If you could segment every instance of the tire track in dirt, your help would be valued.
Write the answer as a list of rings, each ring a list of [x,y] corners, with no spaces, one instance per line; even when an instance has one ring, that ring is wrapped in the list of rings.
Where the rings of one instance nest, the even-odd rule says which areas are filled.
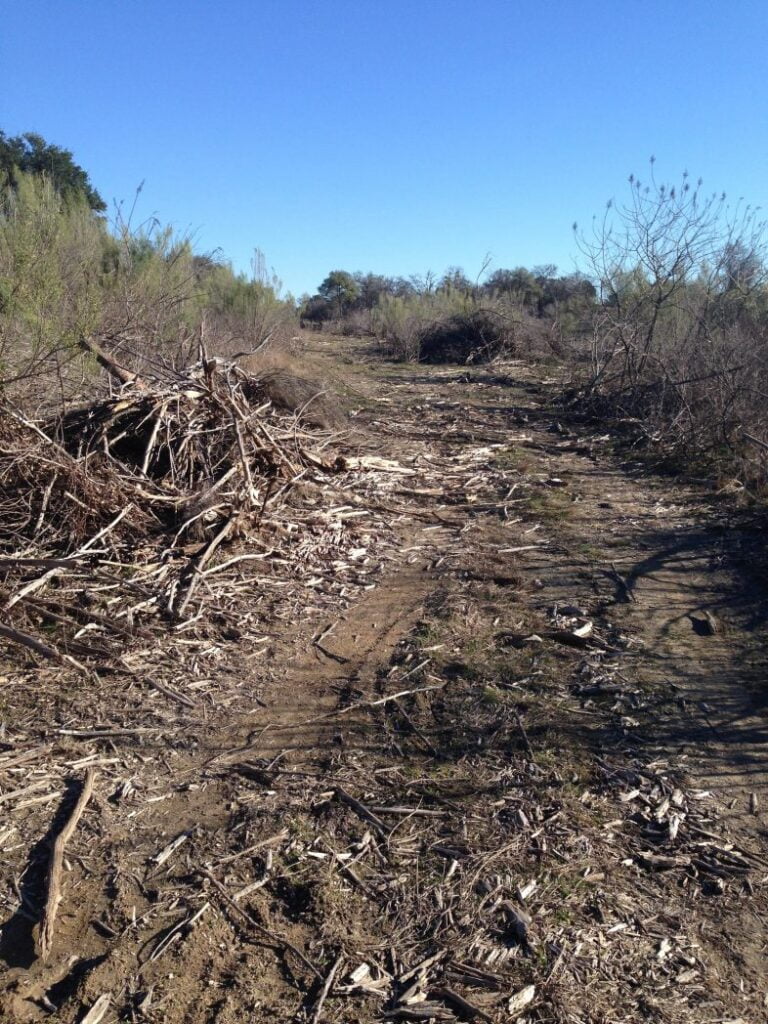
[[[754,836],[755,828],[768,829],[768,668],[768,597],[764,583],[749,576],[750,555],[759,539],[754,532],[729,523],[707,492],[649,472],[639,463],[622,463],[597,423],[588,428],[549,401],[558,392],[556,383],[537,379],[535,369],[519,362],[501,371],[421,368],[417,377],[388,376],[387,401],[422,416],[422,428],[410,437],[435,437],[433,412],[456,412],[450,435],[468,444],[528,434],[531,439],[516,446],[531,458],[520,480],[538,476],[542,486],[534,493],[566,498],[541,524],[550,543],[520,554],[519,567],[529,578],[542,580],[542,607],[583,602],[597,613],[606,612],[634,640],[624,658],[624,672],[644,688],[669,691],[672,699],[643,742],[665,752],[686,754],[691,781],[714,794],[733,820]]]
[[[264,712],[238,724],[235,733],[231,728],[212,740],[211,747],[221,747],[222,753],[216,759],[217,764],[248,756],[295,759],[314,750],[347,744],[350,726],[360,727],[360,715],[335,713],[373,695],[373,686],[378,670],[389,661],[397,645],[419,621],[425,602],[437,584],[425,561],[392,572],[336,619],[317,631],[318,641],[307,640],[292,665],[264,691]],[[233,749],[233,738],[246,741]]]
[[[626,743],[652,756],[687,751],[691,778],[731,807],[733,823],[752,847],[766,823],[768,745],[761,688],[766,663],[762,595],[745,589],[727,541],[699,494],[666,481],[623,470],[604,445],[589,441],[582,427],[558,424],[563,415],[552,407],[522,365],[501,385],[486,371],[424,370],[406,380],[396,374],[372,388],[399,424],[375,437],[376,452],[394,459],[426,458],[447,463],[463,451],[524,433],[531,438],[514,446],[529,462],[516,476],[526,497],[522,541],[511,539],[513,550],[548,541],[515,556],[513,568],[530,582],[526,598],[539,609],[576,603],[610,620],[635,641],[619,657],[624,677],[667,699],[654,713],[652,729],[629,726]],[[168,839],[188,832],[208,855],[238,853],[250,811],[233,768],[239,761],[299,765],[336,749],[361,751],[380,742],[370,717],[345,710],[377,695],[376,683],[400,643],[416,627],[429,600],[450,579],[461,589],[453,563],[482,571],[514,513],[515,493],[509,519],[459,501],[455,484],[447,483],[420,501],[425,516],[453,501],[451,527],[439,529],[402,517],[398,558],[339,618],[316,627],[297,621],[290,663],[276,665],[260,692],[265,708],[245,716],[213,715],[196,748],[168,764],[153,793],[159,801],[131,818],[130,830],[92,861],[77,888],[83,909],[63,917],[58,949],[75,949],[84,958],[83,979],[73,979],[64,1020],[73,1020],[105,990],[129,1002],[141,988],[155,984],[167,993],[146,1019],[178,1022],[289,1019],[285,995],[276,995],[271,1017],[265,1015],[262,989],[277,988],[281,969],[270,951],[232,946],[232,933],[223,917],[212,914],[183,942],[183,978],[174,977],[160,959],[154,968],[146,959],[183,912],[173,901],[188,881],[141,871]],[[734,951],[756,987],[767,928],[759,921],[745,939],[736,920],[724,919]],[[43,1018],[26,993],[46,989],[35,966],[14,969],[8,1003],[18,1021]],[[92,919],[117,904],[126,921],[120,936],[95,938]],[[129,917],[141,918],[171,891],[170,909],[143,932]],[[719,625],[714,635],[698,635],[691,618],[709,611]],[[279,927],[301,944],[303,933],[282,919]],[[496,556],[490,579],[502,577],[504,555]],[[537,500],[542,499],[542,529],[536,530]],[[749,807],[752,792],[757,794],[756,816]],[[186,864],[195,887],[195,861]]]

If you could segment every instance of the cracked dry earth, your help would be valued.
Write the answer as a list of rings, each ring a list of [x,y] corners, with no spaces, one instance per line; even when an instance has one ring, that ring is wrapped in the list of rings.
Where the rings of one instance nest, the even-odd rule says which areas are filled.
[[[745,516],[731,523],[710,496],[621,461],[602,425],[575,422],[552,404],[557,384],[524,363],[486,369],[381,366],[356,342],[309,338],[315,356],[352,386],[358,451],[396,461],[384,503],[396,543],[387,562],[345,610],[317,621],[296,610],[289,623],[266,624],[275,640],[262,660],[242,659],[253,711],[233,713],[211,701],[172,709],[178,720],[159,737],[116,736],[73,744],[45,721],[14,731],[13,690],[2,710],[11,741],[0,752],[3,795],[54,775],[64,787],[56,800],[0,799],[3,864],[0,1020],[171,1022],[462,1020],[551,1022],[768,1021],[767,932],[766,602],[758,564],[763,538]],[[51,956],[42,964],[34,946],[50,844],[61,829],[88,765],[96,768],[95,794],[67,847],[62,897]]]

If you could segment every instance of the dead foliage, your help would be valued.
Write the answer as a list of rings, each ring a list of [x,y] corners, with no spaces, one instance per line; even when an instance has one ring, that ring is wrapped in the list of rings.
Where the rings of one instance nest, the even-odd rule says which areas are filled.
[[[515,352],[515,323],[502,312],[489,309],[475,309],[465,314],[457,315],[425,325],[421,333],[419,359],[427,363],[470,363],[487,362],[500,355],[513,356]]]
[[[170,627],[226,608],[254,579],[245,570],[259,566],[266,575],[282,560],[307,576],[328,557],[323,509],[298,500],[296,486],[329,481],[346,471],[346,462],[327,450],[333,436],[316,428],[325,408],[323,397],[309,381],[275,369],[256,376],[230,363],[205,359],[187,371],[142,379],[124,373],[117,394],[69,409],[51,421],[33,422],[7,404],[0,408],[0,482],[3,488],[0,539],[4,638],[51,659],[77,664],[111,658],[125,646],[125,640],[152,624]],[[299,531],[297,518],[307,520],[316,542],[295,546]],[[49,644],[34,637],[52,628],[55,638]]]

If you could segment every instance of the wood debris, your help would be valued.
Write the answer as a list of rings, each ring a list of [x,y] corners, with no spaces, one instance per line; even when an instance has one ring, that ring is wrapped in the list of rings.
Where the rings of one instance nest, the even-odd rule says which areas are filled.
[[[43,961],[48,959],[53,944],[56,917],[62,896],[61,881],[65,850],[92,795],[95,776],[94,768],[89,768],[85,776],[79,797],[69,817],[55,841],[51,852],[47,877],[47,898],[40,922],[37,944],[38,953]]]

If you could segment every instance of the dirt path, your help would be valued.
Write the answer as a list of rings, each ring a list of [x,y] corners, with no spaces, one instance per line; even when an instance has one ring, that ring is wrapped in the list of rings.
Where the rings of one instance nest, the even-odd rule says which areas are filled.
[[[702,789],[712,790],[749,832],[768,824],[768,726],[765,685],[768,608],[765,594],[748,576],[750,552],[761,555],[759,538],[737,527],[725,528],[722,517],[704,495],[665,479],[650,477],[640,466],[621,466],[616,458],[570,452],[581,447],[580,439],[547,441],[538,436],[549,472],[565,481],[564,491],[573,503],[560,540],[567,542],[567,553],[601,596],[600,606],[611,609],[612,618],[638,642],[627,654],[624,672],[646,687],[667,689],[674,700],[654,717],[652,742],[659,751],[677,751],[686,755],[689,775]],[[528,570],[562,589],[561,553],[553,551],[549,557],[530,561]],[[557,419],[545,415],[540,425],[546,433]],[[570,595],[585,594],[583,583]]]
[[[381,367],[346,342],[344,375],[358,401],[356,451],[392,459],[410,472],[393,478],[387,500],[397,552],[350,608],[319,622],[287,622],[258,677],[243,651],[243,665],[259,705],[249,713],[208,712],[168,749],[133,743],[117,739],[93,747],[94,763],[123,765],[120,779],[100,792],[84,846],[74,846],[52,965],[36,962],[32,942],[47,839],[33,818],[11,821],[8,890],[1,949],[0,1019],[77,1021],[105,995],[110,1007],[102,1019],[158,1022],[427,1019],[486,1019],[576,1022],[766,1020],[762,960],[768,935],[765,894],[768,793],[765,595],[744,579],[754,537],[746,530],[725,530],[705,496],[622,463],[595,427],[568,421],[548,402],[556,389],[522,364],[496,371]],[[317,357],[338,367],[339,354],[321,340]],[[423,987],[404,1003],[414,979]]]

